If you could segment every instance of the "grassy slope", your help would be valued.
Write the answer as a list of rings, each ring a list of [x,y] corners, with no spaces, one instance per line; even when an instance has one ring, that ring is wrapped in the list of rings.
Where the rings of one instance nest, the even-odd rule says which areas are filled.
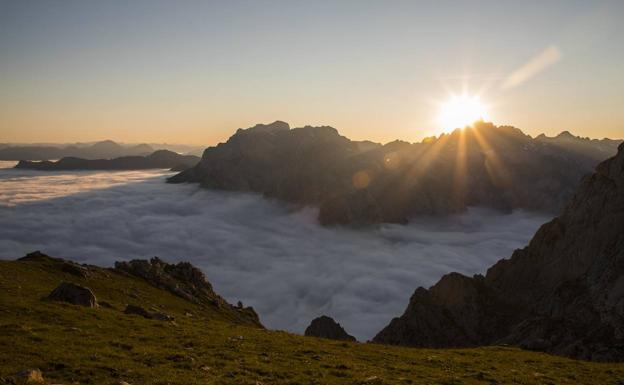
[[[212,309],[202,308],[149,285],[140,279],[123,275],[110,270],[100,269],[90,278],[84,279],[59,271],[52,262],[24,262],[0,261],[0,377],[12,375],[26,368],[40,368],[48,380],[59,383],[114,384],[121,380],[134,384],[254,384],[258,381],[265,384],[358,384],[374,375],[379,379],[367,383],[404,384],[617,384],[624,379],[624,364],[601,364],[577,361],[506,347],[436,350],[403,348],[333,341],[299,336],[277,331],[268,331],[234,323],[228,317]],[[99,300],[108,302],[115,307],[93,309],[40,300],[62,281],[72,281],[91,288]],[[127,303],[138,304],[148,308],[155,305],[176,318],[175,324],[122,314]]]

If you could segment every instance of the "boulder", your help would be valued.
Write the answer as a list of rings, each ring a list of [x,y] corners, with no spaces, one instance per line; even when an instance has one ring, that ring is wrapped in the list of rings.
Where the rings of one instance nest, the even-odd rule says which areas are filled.
[[[65,302],[72,304],[94,308],[98,307],[97,299],[90,289],[70,282],[63,282],[46,297],[47,300]]]

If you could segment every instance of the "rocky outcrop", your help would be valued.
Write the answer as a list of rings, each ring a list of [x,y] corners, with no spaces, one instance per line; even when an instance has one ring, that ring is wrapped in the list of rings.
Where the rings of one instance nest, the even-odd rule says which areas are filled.
[[[18,259],[18,261],[48,262],[54,267],[59,269],[69,274],[82,278],[87,278],[92,274],[88,266],[79,264],[75,262],[71,261],[64,260],[60,258],[51,257],[37,250],[37,251],[32,252],[23,257]]]
[[[335,321],[330,317],[324,315],[314,319],[306,329],[304,333],[305,336],[309,336],[329,339],[351,341],[356,341],[355,337],[348,334],[340,324]]]
[[[582,177],[591,172],[597,163],[616,152],[616,141],[585,144],[585,139],[534,139],[515,128],[480,122],[470,127],[413,144],[397,141],[382,146],[371,142],[356,142],[342,136],[332,127],[303,127],[291,129],[285,122],[278,122],[239,130],[225,143],[206,149],[201,160],[197,165],[170,178],[171,183],[189,182],[216,189],[257,192],[266,196],[302,205],[315,205],[319,207],[319,220],[324,225],[357,223],[404,222],[416,215],[458,213],[470,206],[480,205],[505,210],[518,208],[556,213],[571,196]]]
[[[200,159],[192,155],[182,155],[166,150],[159,150],[147,156],[129,156],[110,159],[87,159],[72,157],[66,157],[56,161],[28,161],[22,160],[14,168],[21,169],[31,169],[43,171],[76,170],[128,170],[159,169],[164,168],[168,169],[183,170],[191,167],[198,163]]]
[[[404,314],[395,319],[374,338],[373,342],[424,347],[456,347],[505,343],[577,358],[604,361],[624,361],[624,145],[620,145],[617,155],[599,165],[593,175],[586,177],[560,216],[543,225],[524,249],[516,250],[510,258],[501,260],[488,270],[486,276],[466,277],[456,273],[449,274],[428,290],[419,287],[414,293]]]
[[[99,307],[95,296],[90,289],[70,282],[63,282],[48,295],[45,299],[52,301],[57,301],[94,308]]]
[[[234,306],[230,304],[213,291],[212,285],[206,279],[204,274],[197,268],[187,262],[182,262],[175,264],[169,264],[156,257],[149,260],[136,260],[115,263],[115,270],[145,279],[149,283],[154,286],[168,291],[191,302],[199,304],[228,310],[246,323],[251,323],[262,327],[257,314],[252,307]]]

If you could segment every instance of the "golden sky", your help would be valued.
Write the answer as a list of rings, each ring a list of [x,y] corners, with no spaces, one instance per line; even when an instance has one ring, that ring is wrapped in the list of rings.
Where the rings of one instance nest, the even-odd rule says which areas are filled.
[[[52,2],[8,1],[0,4],[0,142],[68,142],[110,139],[125,142],[160,142],[208,145],[226,140],[237,128],[284,119],[292,125],[332,125],[347,137],[385,142],[397,139],[416,141],[447,129],[438,118],[440,106],[454,95],[478,96],[493,123],[513,125],[530,134],[556,134],[564,130],[588,137],[624,138],[624,9],[622,1],[459,2],[367,1],[313,2],[306,1],[222,2],[109,1],[97,4],[78,1]]]

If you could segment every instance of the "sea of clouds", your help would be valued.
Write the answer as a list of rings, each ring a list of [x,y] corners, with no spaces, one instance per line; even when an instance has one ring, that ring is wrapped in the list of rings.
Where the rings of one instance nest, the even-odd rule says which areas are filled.
[[[240,301],[254,307],[266,327],[302,333],[310,320],[322,314],[332,316],[362,342],[371,338],[394,317],[401,314],[416,287],[433,285],[445,272],[457,271],[467,274],[481,273],[496,260],[509,256],[514,249],[525,245],[539,226],[547,217],[519,211],[507,215],[475,207],[464,214],[448,218],[417,218],[408,225],[385,225],[365,229],[323,228],[317,224],[315,208],[299,210],[252,194],[218,192],[201,189],[196,185],[171,185],[163,182],[170,173],[164,171],[108,172],[43,172],[26,170],[0,169],[0,259],[14,259],[35,250],[85,263],[109,266],[115,261],[158,256],[170,262],[188,260],[203,270],[216,291],[231,302]]]

